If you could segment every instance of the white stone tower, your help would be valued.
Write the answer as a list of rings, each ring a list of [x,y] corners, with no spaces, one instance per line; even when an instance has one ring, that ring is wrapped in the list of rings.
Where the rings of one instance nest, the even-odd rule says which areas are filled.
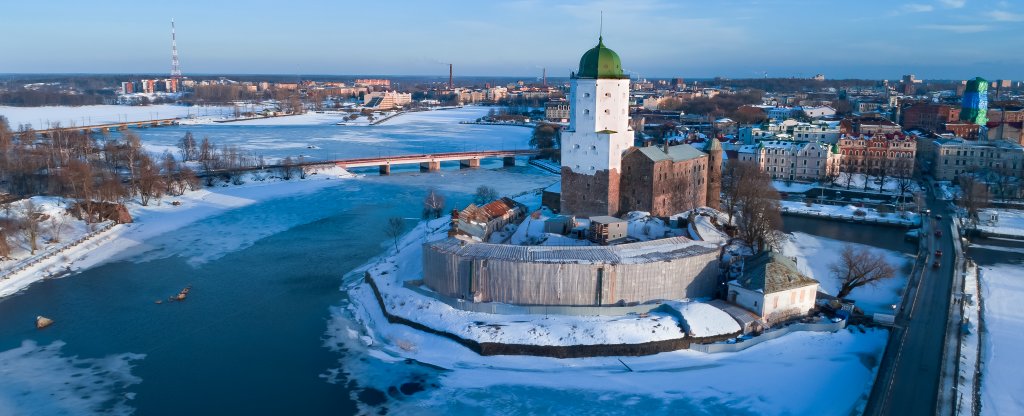
[[[614,215],[619,212],[619,184],[622,154],[633,145],[634,135],[629,124],[629,77],[624,75],[618,55],[603,45],[603,39],[599,38],[598,45],[586,52],[581,59],[579,71],[571,76],[570,102],[572,111],[569,129],[562,134],[561,145],[561,212],[581,216]]]

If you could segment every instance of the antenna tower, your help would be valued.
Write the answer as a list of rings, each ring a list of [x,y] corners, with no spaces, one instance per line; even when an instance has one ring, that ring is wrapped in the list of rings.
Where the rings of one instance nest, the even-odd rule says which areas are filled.
[[[172,18],[171,23],[172,32],[171,30],[172,38],[172,58],[171,79],[177,79],[182,77],[177,49],[176,44],[176,40],[174,20]]]

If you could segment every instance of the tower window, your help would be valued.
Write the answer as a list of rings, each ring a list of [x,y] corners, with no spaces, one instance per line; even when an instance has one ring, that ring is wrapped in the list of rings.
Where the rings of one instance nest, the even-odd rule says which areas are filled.
[[[584,113],[585,115],[589,115],[590,113],[589,109],[584,109]]]
[[[605,95],[607,97],[611,97],[611,94],[608,92],[606,92]]]
[[[584,93],[584,97],[590,97],[590,93]]]

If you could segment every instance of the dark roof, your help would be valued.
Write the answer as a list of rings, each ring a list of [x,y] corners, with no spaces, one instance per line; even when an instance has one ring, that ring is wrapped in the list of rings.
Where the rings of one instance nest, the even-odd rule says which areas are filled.
[[[744,273],[737,281],[741,286],[749,290],[762,292],[767,294],[820,283],[816,280],[808,277],[798,272],[795,261],[776,252],[768,251],[751,256],[744,259]]]

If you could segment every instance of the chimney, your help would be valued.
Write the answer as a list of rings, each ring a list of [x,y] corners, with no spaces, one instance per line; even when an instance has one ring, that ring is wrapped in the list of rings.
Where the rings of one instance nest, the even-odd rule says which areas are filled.
[[[453,64],[449,64],[449,88],[450,90],[453,89]]]
[[[663,141],[664,139],[663,149],[666,154],[668,154],[669,150],[669,142],[668,138],[664,138]]]
[[[543,68],[542,71],[542,82],[544,87],[547,87],[546,76],[546,68]]]

